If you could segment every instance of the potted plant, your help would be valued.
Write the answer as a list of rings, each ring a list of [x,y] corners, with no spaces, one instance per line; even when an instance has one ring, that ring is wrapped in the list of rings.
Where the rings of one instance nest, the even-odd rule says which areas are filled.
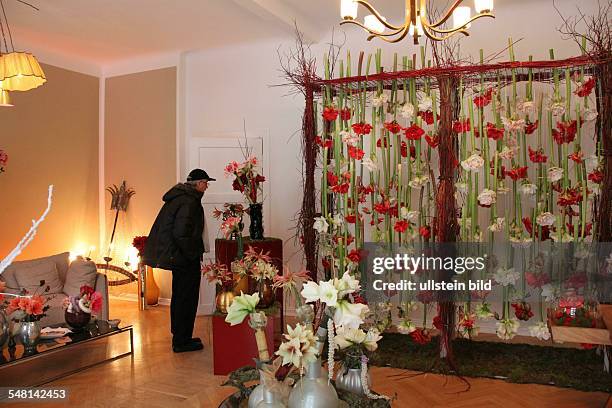
[[[80,289],[80,294],[77,296],[69,296],[64,299],[63,305],[65,312],[65,318],[66,322],[71,328],[79,330],[86,326],[90,322],[92,314],[97,314],[101,310],[103,301],[100,293],[95,291],[90,285],[83,285]]]
[[[16,323],[13,328],[12,336],[20,340],[24,347],[24,354],[27,355],[35,354],[41,330],[40,321],[45,316],[50,306],[48,304],[48,298],[43,297],[42,294],[46,293],[50,290],[49,286],[45,286],[45,281],[41,280],[39,289],[33,294],[29,295],[26,290],[23,290],[21,295],[15,296],[9,303],[6,312],[12,321]]]
[[[234,298],[233,290],[235,283],[233,275],[224,264],[212,262],[202,266],[202,272],[210,283],[215,282],[220,288],[216,296],[216,307],[219,312],[226,313]]]

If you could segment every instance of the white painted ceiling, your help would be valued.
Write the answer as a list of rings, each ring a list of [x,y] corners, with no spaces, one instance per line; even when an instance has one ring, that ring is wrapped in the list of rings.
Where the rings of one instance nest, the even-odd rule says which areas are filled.
[[[2,0],[5,5],[16,49],[37,51],[83,62],[92,66],[103,67],[134,59],[157,55],[219,47],[248,41],[285,36],[293,31],[294,19],[309,40],[319,41],[334,27],[338,27],[340,0],[27,0],[40,9],[36,11],[16,0]],[[398,21],[403,14],[402,0],[370,0],[391,21]],[[553,0],[496,0],[495,4],[506,8],[527,7],[531,3]],[[451,0],[435,0],[434,4],[442,9],[447,8]],[[472,5],[474,0],[466,0],[466,4]],[[361,8],[360,19],[366,13]]]

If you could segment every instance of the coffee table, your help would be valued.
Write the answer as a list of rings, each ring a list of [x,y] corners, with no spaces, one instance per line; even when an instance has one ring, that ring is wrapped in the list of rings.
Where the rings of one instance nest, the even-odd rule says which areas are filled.
[[[78,372],[99,364],[121,358],[133,354],[133,327],[110,328],[106,322],[98,322],[98,324],[91,325],[80,331],[68,335],[71,341],[64,343],[59,343],[55,340],[41,340],[37,347],[37,353],[29,356],[23,354],[23,346],[17,345],[12,356],[8,348],[4,348],[0,356],[0,384],[4,387],[33,387],[42,385]],[[0,391],[0,400],[4,397]]]

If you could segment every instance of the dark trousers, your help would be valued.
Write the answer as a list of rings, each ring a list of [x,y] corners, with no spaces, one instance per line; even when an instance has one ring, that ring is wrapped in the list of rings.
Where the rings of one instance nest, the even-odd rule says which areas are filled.
[[[193,336],[193,331],[199,300],[200,279],[201,275],[199,261],[198,263],[187,267],[176,268],[172,270],[172,287],[171,310],[171,331],[173,335],[173,345],[182,345],[188,343]]]

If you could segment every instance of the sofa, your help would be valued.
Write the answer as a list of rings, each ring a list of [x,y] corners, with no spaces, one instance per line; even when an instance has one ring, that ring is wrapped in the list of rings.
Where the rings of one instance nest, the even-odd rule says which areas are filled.
[[[79,294],[81,286],[86,284],[92,287],[102,295],[104,305],[96,317],[100,320],[108,320],[108,288],[106,275],[97,272],[95,263],[79,257],[70,263],[69,252],[30,260],[13,262],[0,277],[5,284],[7,293],[19,294],[25,288],[29,294],[40,293],[45,289],[40,287],[40,281],[44,280],[51,290],[43,295],[48,298],[49,309],[41,322],[41,327],[58,325],[65,323],[64,314],[62,304],[67,295],[75,296]]]

